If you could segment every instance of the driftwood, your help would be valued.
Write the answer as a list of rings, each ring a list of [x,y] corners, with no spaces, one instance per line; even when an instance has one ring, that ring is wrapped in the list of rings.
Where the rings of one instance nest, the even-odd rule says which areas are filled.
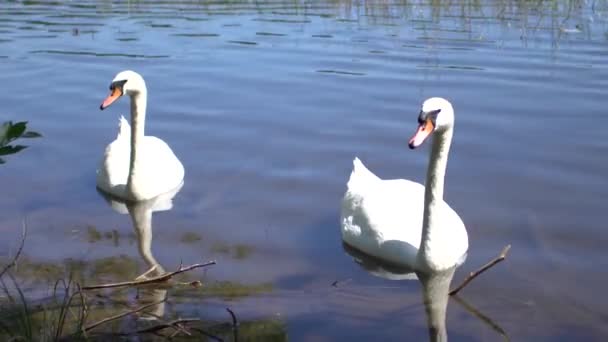
[[[512,245],[506,245],[503,249],[499,255],[475,271],[470,273],[469,274],[460,285],[455,288],[455,289],[450,291],[449,294],[451,296],[455,295],[465,287],[475,278],[487,270],[505,259]]]
[[[178,274],[192,270],[197,268],[206,267],[217,263],[214,261],[209,261],[211,262],[195,264],[188,266],[184,267],[180,265],[178,270],[155,277],[149,279],[130,281],[97,285],[87,286],[83,286],[81,290],[92,290],[112,288],[123,287],[131,287],[147,285],[160,283],[165,282],[172,278],[174,276]]]

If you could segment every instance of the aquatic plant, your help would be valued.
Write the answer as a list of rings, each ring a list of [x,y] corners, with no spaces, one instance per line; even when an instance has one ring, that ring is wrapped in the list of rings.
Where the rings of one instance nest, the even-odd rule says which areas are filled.
[[[154,334],[173,338],[190,336],[194,333],[209,340],[222,341],[231,336],[236,340],[238,323],[234,312],[228,309],[233,323],[209,322],[200,318],[177,318],[167,321],[161,316],[156,315],[153,308],[163,304],[168,300],[167,289],[180,287],[197,288],[203,286],[202,281],[180,282],[173,281],[174,276],[185,273],[194,269],[214,265],[216,261],[186,266],[180,265],[176,271],[164,273],[158,276],[115,283],[108,283],[81,287],[79,282],[91,282],[90,276],[82,268],[82,263],[69,262],[71,266],[67,281],[62,280],[61,270],[57,269],[54,276],[61,280],[56,281],[50,296],[33,300],[27,297],[23,286],[11,272],[24,273],[16,268],[19,260],[19,268],[30,269],[33,264],[21,255],[26,240],[27,230],[24,223],[22,238],[16,253],[0,269],[0,340],[49,341],[69,341],[126,338]],[[244,331],[253,336],[267,335],[278,341],[285,341],[285,330],[280,322],[275,324],[271,321],[246,321],[243,325]],[[110,263],[92,263],[93,273],[102,273],[112,272],[120,264],[128,264],[129,258],[121,257],[109,259]],[[151,318],[140,320],[134,330],[126,330],[122,320],[132,317],[145,317]],[[124,297],[127,289],[136,289],[138,300],[142,305],[135,307]],[[147,289],[161,293],[161,298],[156,298],[149,304],[143,293]],[[244,287],[232,287],[232,296],[246,296]],[[133,274],[117,274],[122,277],[132,278]]]
[[[14,154],[28,147],[24,145],[12,145],[11,143],[18,139],[25,138],[36,138],[41,137],[41,134],[33,131],[27,131],[27,121],[23,121],[14,123],[11,120],[3,123],[0,129],[0,156],[4,156]],[[0,164],[4,164],[5,160],[0,157]]]

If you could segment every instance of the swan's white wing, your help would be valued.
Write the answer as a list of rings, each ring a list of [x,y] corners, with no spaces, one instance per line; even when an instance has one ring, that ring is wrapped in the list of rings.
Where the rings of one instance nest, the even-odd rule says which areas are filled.
[[[148,199],[169,191],[177,187],[182,183],[184,175],[184,169],[182,164],[175,155],[170,147],[162,140],[156,137],[150,136],[145,136],[140,147],[141,154],[141,158],[138,157],[138,170],[142,170],[137,176],[140,185],[139,190],[144,199]]]
[[[424,186],[418,183],[403,179],[391,180],[382,180],[366,169],[360,161],[356,158],[354,169],[348,184],[348,189],[344,197],[342,205],[342,237],[345,242],[363,252],[395,264],[415,268],[416,264],[416,258],[421,239],[424,203]],[[433,243],[443,249],[440,254],[445,254],[446,259],[454,259],[453,255],[460,253],[456,258],[462,257],[468,247],[468,241],[464,225],[456,213],[444,202],[442,207],[441,222],[439,229],[446,229],[445,234],[438,234],[443,241],[434,241]]]
[[[97,187],[105,192],[118,197],[124,197],[126,183],[127,183],[129,169],[130,149],[128,141],[124,141],[121,139],[117,139],[106,147],[105,151],[97,171]]]
[[[424,187],[420,184],[405,180],[378,180],[375,184],[371,185],[362,193],[347,191],[342,204],[342,237],[346,243],[368,254],[399,265],[414,267],[421,236]],[[421,201],[415,201],[418,197]]]

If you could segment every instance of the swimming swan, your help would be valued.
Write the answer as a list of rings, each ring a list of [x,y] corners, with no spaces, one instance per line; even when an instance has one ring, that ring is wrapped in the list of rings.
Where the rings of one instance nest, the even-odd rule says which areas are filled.
[[[117,138],[107,146],[97,173],[97,187],[103,191],[124,200],[147,200],[174,189],[182,183],[184,175],[184,168],[169,146],[162,140],[156,137],[144,135],[144,130],[147,100],[147,90],[143,77],[134,71],[127,70],[117,74],[110,85],[110,94],[101,104],[100,109],[104,110],[124,94],[130,96],[131,124],[121,115]]]
[[[428,136],[434,135],[426,178],[426,188],[421,184],[404,179],[382,180],[368,170],[358,158],[353,161],[354,167],[347,185],[347,190],[342,203],[341,224],[342,239],[345,243],[363,252],[399,266],[408,267],[415,271],[430,273],[447,270],[464,262],[468,246],[468,238],[465,226],[458,214],[443,201],[444,180],[449,150],[453,134],[454,112],[452,105],[446,99],[434,97],[424,101],[418,119],[419,126],[409,143],[409,147],[413,149],[421,145]]]

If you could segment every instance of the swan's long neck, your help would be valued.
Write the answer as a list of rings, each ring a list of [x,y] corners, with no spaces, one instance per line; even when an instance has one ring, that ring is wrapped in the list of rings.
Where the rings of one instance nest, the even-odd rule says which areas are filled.
[[[129,172],[126,190],[131,199],[137,200],[141,198],[141,188],[138,182],[138,173],[142,172],[139,165],[140,151],[139,145],[144,137],[144,133],[147,99],[147,92],[145,88],[131,97],[131,138],[130,159]]]
[[[421,243],[418,255],[419,261],[427,268],[434,271],[443,268],[433,259],[434,254],[440,254],[441,251],[433,250],[433,241],[437,239],[441,233],[437,229],[440,209],[443,201],[444,181],[448,158],[453,132],[452,127],[435,135],[430,154],[429,165],[427,171],[425,187],[423,223],[422,230]]]

